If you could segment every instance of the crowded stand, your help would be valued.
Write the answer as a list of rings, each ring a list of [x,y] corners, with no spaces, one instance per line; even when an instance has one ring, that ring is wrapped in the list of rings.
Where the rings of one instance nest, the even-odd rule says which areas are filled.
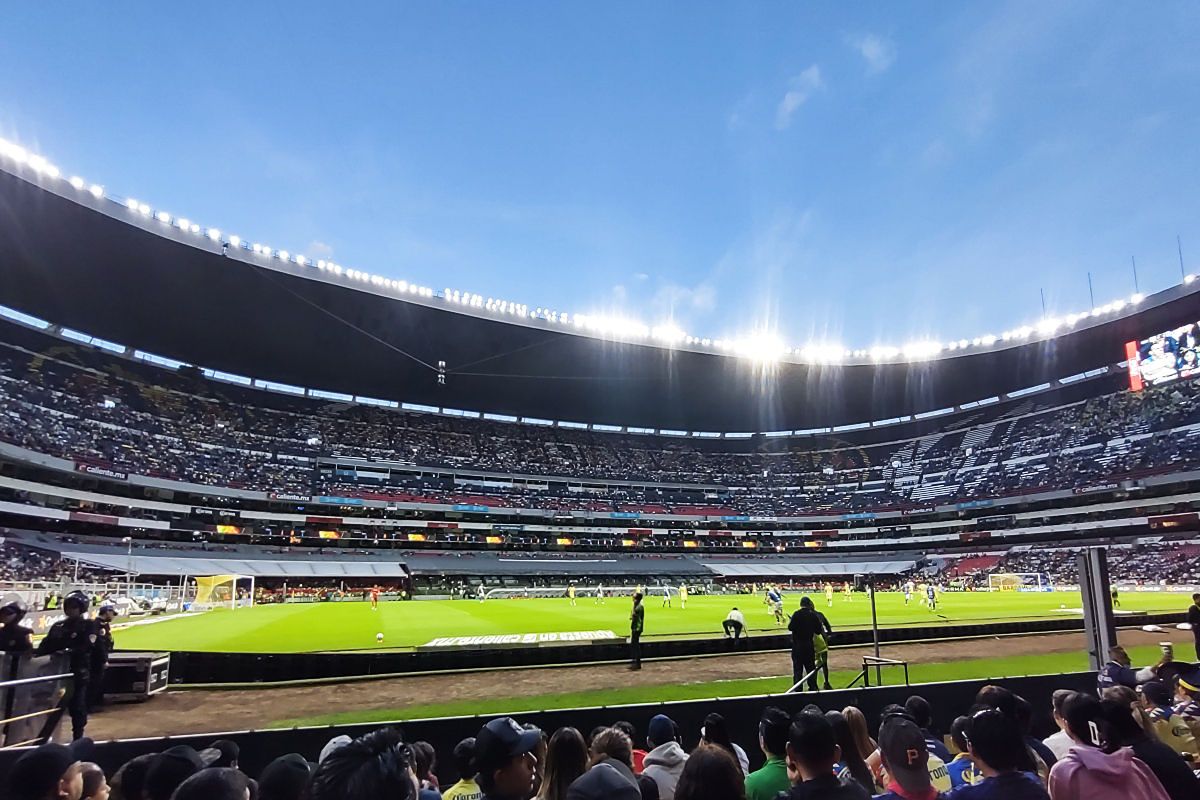
[[[1200,440],[1193,427],[1200,419],[1200,392],[1195,381],[1104,395],[1064,405],[1004,404],[948,421],[940,431],[889,443],[807,449],[803,439],[761,439],[712,443],[662,436],[646,437],[406,412],[338,402],[323,403],[224,384],[182,371],[176,372],[128,363],[75,346],[59,348],[52,357],[7,345],[0,348],[0,440],[37,452],[128,472],[212,486],[374,498],[402,502],[687,515],[783,515],[907,508],[1058,489],[1074,489],[1192,468],[1200,461]],[[540,481],[506,481],[455,474],[448,470],[493,472],[508,476],[543,476]],[[371,458],[397,467],[358,471],[338,461]]]
[[[398,728],[382,728],[354,738],[341,733],[315,752],[281,754],[255,772],[241,766],[237,743],[221,738],[199,750],[180,744],[104,769],[91,762],[95,746],[85,737],[70,745],[45,744],[22,755],[9,772],[7,797],[16,800],[245,800],[256,796],[273,800],[469,800],[474,797],[501,800],[839,800],[934,798],[1028,800],[1193,800],[1200,795],[1196,742],[1200,734],[1200,678],[1195,668],[1173,669],[1166,663],[1134,672],[1119,647],[1100,678],[1101,694],[1059,690],[1037,717],[1052,717],[1057,731],[1035,730],[1033,703],[999,685],[982,686],[970,706],[958,708],[946,731],[936,727],[931,704],[919,694],[882,709],[873,725],[857,706],[823,709],[815,703],[792,715],[775,706],[763,706],[756,739],[739,741],[720,712],[709,712],[698,730],[684,729],[666,714],[656,714],[641,731],[629,721],[615,720],[585,733],[569,726],[545,731],[506,716],[482,724],[464,720],[459,743],[440,752],[429,741],[406,741]]]

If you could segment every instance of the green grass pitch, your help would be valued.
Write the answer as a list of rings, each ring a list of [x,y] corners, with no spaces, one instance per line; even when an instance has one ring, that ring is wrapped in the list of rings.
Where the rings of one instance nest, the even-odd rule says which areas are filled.
[[[573,608],[566,598],[384,602],[373,612],[367,602],[342,602],[268,605],[236,610],[222,609],[115,630],[117,648],[128,650],[169,650],[278,653],[343,650],[414,648],[439,637],[611,630],[619,636],[627,635],[630,599],[610,596],[602,606],[589,597],[580,597]],[[1078,592],[1004,593],[944,593],[935,615],[915,600],[907,607],[900,593],[878,593],[878,622],[882,627],[1063,616],[1063,609],[1078,609],[1081,603]],[[662,608],[659,596],[646,599],[646,639],[662,636],[719,635],[724,617],[734,605],[744,612],[751,632],[774,629],[774,621],[759,595],[693,596],[684,610],[676,597],[671,608]],[[865,594],[856,592],[848,603],[839,593],[829,607],[823,595],[811,595],[835,629],[870,626],[870,604]],[[1121,594],[1123,611],[1184,612],[1191,599],[1180,594],[1147,592]],[[788,614],[798,608],[799,593],[784,598]],[[384,633],[383,643],[376,643],[376,633]]]

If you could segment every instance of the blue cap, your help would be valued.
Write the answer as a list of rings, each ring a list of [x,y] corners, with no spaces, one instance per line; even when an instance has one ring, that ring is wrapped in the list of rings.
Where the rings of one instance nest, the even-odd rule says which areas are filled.
[[[656,746],[668,743],[675,740],[677,736],[677,725],[671,718],[663,714],[659,714],[652,718],[647,729],[647,739]]]

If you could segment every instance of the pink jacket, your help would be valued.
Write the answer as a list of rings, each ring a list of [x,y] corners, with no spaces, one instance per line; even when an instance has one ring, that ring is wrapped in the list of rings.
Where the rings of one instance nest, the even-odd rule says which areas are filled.
[[[1164,788],[1145,763],[1136,758],[1129,747],[1122,748],[1110,755],[1097,748],[1074,744],[1065,757],[1054,764],[1048,777],[1048,790],[1052,800],[1170,800]]]

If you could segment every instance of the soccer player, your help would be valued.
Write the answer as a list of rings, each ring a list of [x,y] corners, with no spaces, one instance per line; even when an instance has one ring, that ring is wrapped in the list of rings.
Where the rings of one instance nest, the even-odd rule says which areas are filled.
[[[480,583],[477,590],[477,595],[479,602],[483,603],[486,599],[486,589],[483,583]]]
[[[782,626],[786,624],[783,608],[783,599],[781,594],[777,588],[773,586],[767,590],[767,598],[769,606],[774,616],[777,626]]]
[[[832,607],[833,604],[834,590],[832,585],[828,580],[824,586],[824,592],[827,603],[827,606]]]
[[[852,601],[852,588],[850,582],[846,581],[843,586],[843,590],[842,590],[844,602],[848,602]]]
[[[369,596],[372,611],[377,610],[378,606],[380,590],[378,586],[372,586],[369,591]]]
[[[601,584],[597,586],[597,591],[595,599],[595,604],[605,604],[604,586]]]
[[[937,606],[936,586],[930,581],[926,586],[926,599],[928,607],[930,611],[935,611]]]
[[[915,587],[914,582],[911,579],[904,584],[904,599],[906,607],[910,604]]]
[[[681,584],[679,588],[680,605],[681,609],[686,609],[686,605],[688,594],[688,588],[685,584]]]
[[[667,608],[671,608],[671,593],[670,595],[671,588],[668,586],[663,586],[663,596],[662,607]]]
[[[569,604],[572,606],[576,606],[576,591],[575,586],[572,582],[571,584],[569,584],[567,592],[569,600]]]
[[[1119,598],[1119,593],[1118,588],[1115,584],[1110,587],[1110,592],[1112,604],[1113,608],[1120,608],[1121,606]]]

